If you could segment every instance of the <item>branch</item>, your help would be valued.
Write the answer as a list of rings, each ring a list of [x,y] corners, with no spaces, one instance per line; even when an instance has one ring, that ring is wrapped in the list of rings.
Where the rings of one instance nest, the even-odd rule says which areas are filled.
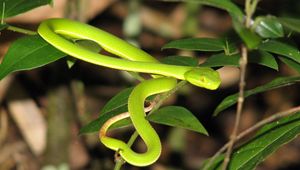
[[[36,32],[22,28],[17,27],[13,26],[8,26],[6,29],[11,31],[20,33],[28,35],[35,35],[38,33]]]
[[[239,95],[238,99],[236,115],[235,120],[234,128],[231,135],[230,140],[228,143],[228,146],[226,154],[224,160],[222,168],[222,170],[226,170],[229,162],[233,147],[237,137],[240,121],[241,116],[243,107],[244,99],[244,90],[246,82],[245,83],[246,72],[248,53],[248,52],[247,48],[243,45],[242,44],[241,51],[242,55],[240,61],[240,76],[239,91]]]
[[[237,141],[243,138],[249,134],[255,131],[263,126],[267,124],[283,117],[285,117],[293,114],[300,111],[300,106],[296,106],[298,107],[295,107],[285,111],[278,112],[267,118],[259,122],[247,129],[242,132],[236,137],[236,141]],[[229,146],[230,142],[228,142],[221,148],[216,152],[205,166],[203,169],[203,170],[207,170],[210,167],[217,157],[221,155]]]
[[[225,157],[223,163],[222,170],[226,170],[229,162],[234,144],[237,137],[238,132],[239,128],[241,114],[242,114],[244,99],[244,90],[246,82],[247,81],[245,81],[248,56],[248,50],[247,48],[243,43],[241,47],[240,69],[240,75],[239,90],[239,94],[237,106],[234,128],[231,134],[230,139]],[[259,0],[246,0],[245,3],[245,7],[246,19],[244,24],[246,28],[250,28],[251,26],[251,22],[252,16],[254,13]]]

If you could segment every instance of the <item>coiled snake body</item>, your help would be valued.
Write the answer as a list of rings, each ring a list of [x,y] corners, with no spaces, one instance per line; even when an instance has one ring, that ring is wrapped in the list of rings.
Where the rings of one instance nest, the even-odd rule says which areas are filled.
[[[145,80],[135,87],[130,96],[128,102],[128,114],[123,115],[122,119],[129,116],[135,128],[147,146],[147,151],[143,153],[137,153],[130,148],[123,141],[109,137],[105,135],[100,135],[100,139],[103,144],[109,148],[119,152],[123,159],[129,163],[138,166],[146,166],[151,164],[157,160],[161,152],[161,145],[159,137],[148,121],[145,119],[144,102],[147,96],[168,91],[175,87],[178,79],[187,81],[196,86],[212,90],[216,89],[220,84],[220,78],[218,73],[213,69],[205,67],[200,67],[180,66],[163,64],[145,52],[116,37],[111,34],[89,25],[66,19],[49,19],[42,22],[38,28],[38,32],[41,37],[58,49],[73,57],[90,63],[114,69],[152,74],[154,79]],[[108,52],[120,57],[116,58],[93,52],[76,44],[71,40],[89,40],[95,42]],[[109,126],[101,130],[106,132]]]

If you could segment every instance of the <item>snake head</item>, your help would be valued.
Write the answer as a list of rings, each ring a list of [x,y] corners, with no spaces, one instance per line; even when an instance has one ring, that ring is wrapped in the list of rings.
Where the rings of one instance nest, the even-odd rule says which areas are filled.
[[[218,72],[208,67],[198,67],[186,72],[184,75],[185,79],[192,84],[197,86],[200,87],[205,88],[210,90],[214,90],[218,88],[221,82],[221,80]]]

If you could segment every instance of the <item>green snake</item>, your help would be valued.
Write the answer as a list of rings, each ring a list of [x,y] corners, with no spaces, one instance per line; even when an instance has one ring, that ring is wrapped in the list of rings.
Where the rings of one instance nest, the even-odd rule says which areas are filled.
[[[41,37],[53,46],[67,54],[81,60],[94,64],[115,69],[143,73],[147,73],[151,74],[153,78],[142,82],[134,88],[128,99],[128,113],[121,114],[117,116],[110,121],[100,130],[99,137],[102,143],[109,148],[118,152],[126,162],[136,166],[146,166],[151,164],[159,158],[161,151],[161,143],[159,137],[145,117],[144,101],[148,96],[168,91],[174,88],[177,83],[177,79],[181,80],[185,80],[196,86],[212,90],[217,89],[221,81],[218,72],[208,67],[197,67],[170,65],[161,63],[150,55],[145,52],[126,42],[111,34],[92,26],[75,21],[64,19],[49,19],[42,22],[38,28],[38,32]],[[106,132],[110,125],[129,116],[135,128],[147,146],[147,151],[143,153],[139,153],[134,151],[123,141],[106,136]],[[117,58],[93,52],[74,43],[74,40],[90,40],[100,45],[106,51],[119,57]]]

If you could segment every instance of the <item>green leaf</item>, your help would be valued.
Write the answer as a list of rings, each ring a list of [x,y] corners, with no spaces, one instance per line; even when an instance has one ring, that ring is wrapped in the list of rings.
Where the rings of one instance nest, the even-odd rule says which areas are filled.
[[[129,96],[131,93],[133,89],[133,87],[129,88],[127,88],[123,90],[116,95],[106,103],[104,107],[103,107],[101,111],[101,115],[100,116],[107,113],[107,112],[111,112],[120,108],[124,106],[127,106]]]
[[[239,67],[240,54],[236,54],[228,56],[223,53],[218,54],[214,55],[213,55],[207,59],[204,63],[200,64],[200,66],[207,67],[211,67],[230,66]],[[278,65],[275,58],[270,54],[266,52],[262,51],[252,51],[250,54],[249,58],[249,62],[259,64],[273,69],[278,70]]]
[[[233,41],[229,40],[226,38],[224,41],[225,45],[224,50],[226,55],[233,55],[239,52],[239,50],[236,44],[236,42],[231,42]]]
[[[169,106],[162,108],[154,112],[150,115],[147,115],[147,119],[152,122],[170,126],[183,128],[201,133],[207,135],[208,135],[207,131],[194,115],[189,111],[186,109],[182,107],[174,106]],[[127,105],[118,107],[118,109],[115,109],[105,113],[102,113],[99,118],[93,121],[81,128],[79,134],[82,134],[98,132],[99,130],[106,121],[112,117],[125,112],[127,111]],[[119,121],[113,124],[109,129],[110,130],[130,125],[132,124],[130,118],[126,118],[124,119]]]
[[[300,131],[300,112],[299,112],[289,116],[281,119],[275,122],[270,123],[261,128],[257,134],[249,141],[234,151],[234,152],[228,167],[229,170],[250,170],[254,169],[260,163],[266,159],[266,157],[270,155],[282,146],[287,143],[294,139],[299,135]],[[221,163],[222,157],[218,157],[220,158],[212,165],[217,165],[217,167],[212,167],[208,170],[217,170],[221,169]]]
[[[287,28],[293,31],[300,33],[300,19],[292,18],[286,18],[280,17],[278,18],[277,18],[282,25]]]
[[[276,151],[280,147],[298,136],[300,132],[300,112],[267,125],[262,128],[252,140],[248,142],[235,152],[229,165],[230,169],[245,170],[252,170],[269,155]]]
[[[220,154],[219,156],[215,158],[214,162],[208,167],[206,167],[208,162],[209,162],[210,159],[205,160],[200,170],[204,169],[205,168],[208,170],[215,170],[220,169],[220,167],[222,164],[224,160],[225,155],[224,154]]]
[[[256,63],[273,69],[278,71],[278,65],[276,60],[273,55],[272,55],[269,53],[265,51],[257,50],[253,51],[251,51],[249,55],[249,57],[248,59],[250,63]]]
[[[202,4],[206,5],[211,6],[225,10],[231,15],[233,23],[234,28],[239,35],[244,41],[250,49],[256,48],[257,46],[260,42],[261,41],[259,37],[254,34],[250,32],[250,33],[243,28],[242,25],[244,18],[244,14],[238,6],[233,3],[229,0],[165,0],[163,1],[172,2],[185,2]]]
[[[116,122],[109,127],[109,130],[111,130],[127,126],[132,125],[132,122],[130,118],[128,116],[127,118],[120,120],[117,122]]]
[[[233,66],[237,67],[239,66],[239,62],[240,56],[239,54],[230,55],[230,56],[223,54],[225,53],[219,53],[221,54],[216,54],[211,56],[203,63],[198,66],[205,67],[212,67],[229,66]]]
[[[279,59],[291,68],[295,70],[299,73],[300,73],[300,64],[296,62],[295,61],[285,57],[279,57]]]
[[[166,56],[168,57],[164,57],[161,61],[162,63],[172,65],[189,66],[196,66],[198,65],[198,61],[197,59],[192,57],[178,56]]]
[[[249,49],[256,49],[261,42],[261,38],[256,34],[249,29],[245,27],[239,23],[234,23],[234,27],[236,31],[240,37]]]
[[[67,56],[66,62],[69,69],[71,69],[73,67],[77,60],[76,58],[69,56]]]
[[[102,47],[96,43],[92,41],[88,40],[75,40],[74,43],[75,44],[80,46],[88,50],[93,52],[98,53],[102,50]],[[67,60],[67,64],[69,68],[72,68],[75,63],[76,63],[77,59],[73,57],[68,57]]]
[[[0,66],[0,79],[4,78],[7,75],[12,72],[23,70],[28,70],[46,65],[59,59],[67,55],[56,49],[45,41],[39,36],[35,35],[36,36],[27,36],[19,39],[14,42],[13,43],[8,50]]]
[[[184,39],[172,41],[163,46],[162,49],[167,49],[172,48],[186,50],[205,51],[223,51],[225,47],[225,45],[224,41],[220,39],[206,38],[190,38],[188,39]]]
[[[277,78],[268,83],[250,90],[246,90],[244,94],[245,98],[255,94],[267,91],[278,88],[292,85],[296,83],[300,82],[300,76],[296,76],[298,77],[283,77]],[[237,92],[236,94],[235,94],[228,96],[224,99],[222,101],[217,107],[214,112],[214,116],[215,116],[222,111],[233,105],[237,102],[238,94]]]
[[[88,50],[93,52],[98,53],[102,50],[102,47],[100,45],[93,41],[89,40],[77,40],[74,42],[77,46],[78,45]]]
[[[83,134],[90,133],[98,132],[99,130],[106,121],[115,116],[121,113],[127,112],[128,111],[127,106],[129,96],[133,89],[133,86],[132,88],[128,88],[123,90],[116,95],[109,101],[106,104],[102,109],[100,113],[101,113],[99,117],[95,120],[94,120],[83,127],[80,130],[79,134]]]
[[[295,47],[289,44],[274,40],[268,40],[263,42],[259,45],[259,49],[261,50],[270,52],[276,54],[284,56],[293,60],[299,63],[300,63],[300,54],[299,50]]]
[[[172,2],[188,2],[202,4],[215,7],[221,9],[225,10],[226,11],[233,17],[239,20],[240,21],[244,20],[243,19],[244,14],[243,13],[238,6],[237,6],[229,0],[165,0],[163,1]]]
[[[101,113],[99,117],[81,128],[79,132],[80,135],[90,133],[95,133],[99,131],[99,130],[103,125],[106,121],[115,116],[128,111],[127,106],[128,105],[120,105],[119,107],[115,107],[115,109],[104,113]],[[121,126],[123,126],[123,124],[118,125]],[[114,127],[115,128],[117,128],[115,124]]]
[[[208,135],[207,131],[199,121],[190,111],[183,107],[175,106],[169,106],[161,108],[150,115],[148,115],[147,119],[152,122],[170,126],[179,127],[187,129],[198,132],[203,134]]]
[[[183,2],[189,2],[202,4],[211,6],[225,10],[231,15],[233,22],[233,24],[234,28],[241,38],[246,44],[248,48],[253,49],[257,47],[261,40],[260,37],[255,34],[242,26],[244,15],[240,8],[233,3],[229,0],[165,0],[163,1]]]
[[[283,27],[282,26],[280,22],[274,17],[257,17],[255,21],[254,28],[255,30],[261,37],[266,38],[276,38],[283,37],[284,35]]]
[[[8,24],[4,23],[5,24],[0,24],[0,31],[4,30],[5,29],[9,26]]]
[[[52,2],[52,0],[0,0],[0,15],[4,18],[6,18],[14,16],[25,12],[40,6],[41,6],[53,3]]]

